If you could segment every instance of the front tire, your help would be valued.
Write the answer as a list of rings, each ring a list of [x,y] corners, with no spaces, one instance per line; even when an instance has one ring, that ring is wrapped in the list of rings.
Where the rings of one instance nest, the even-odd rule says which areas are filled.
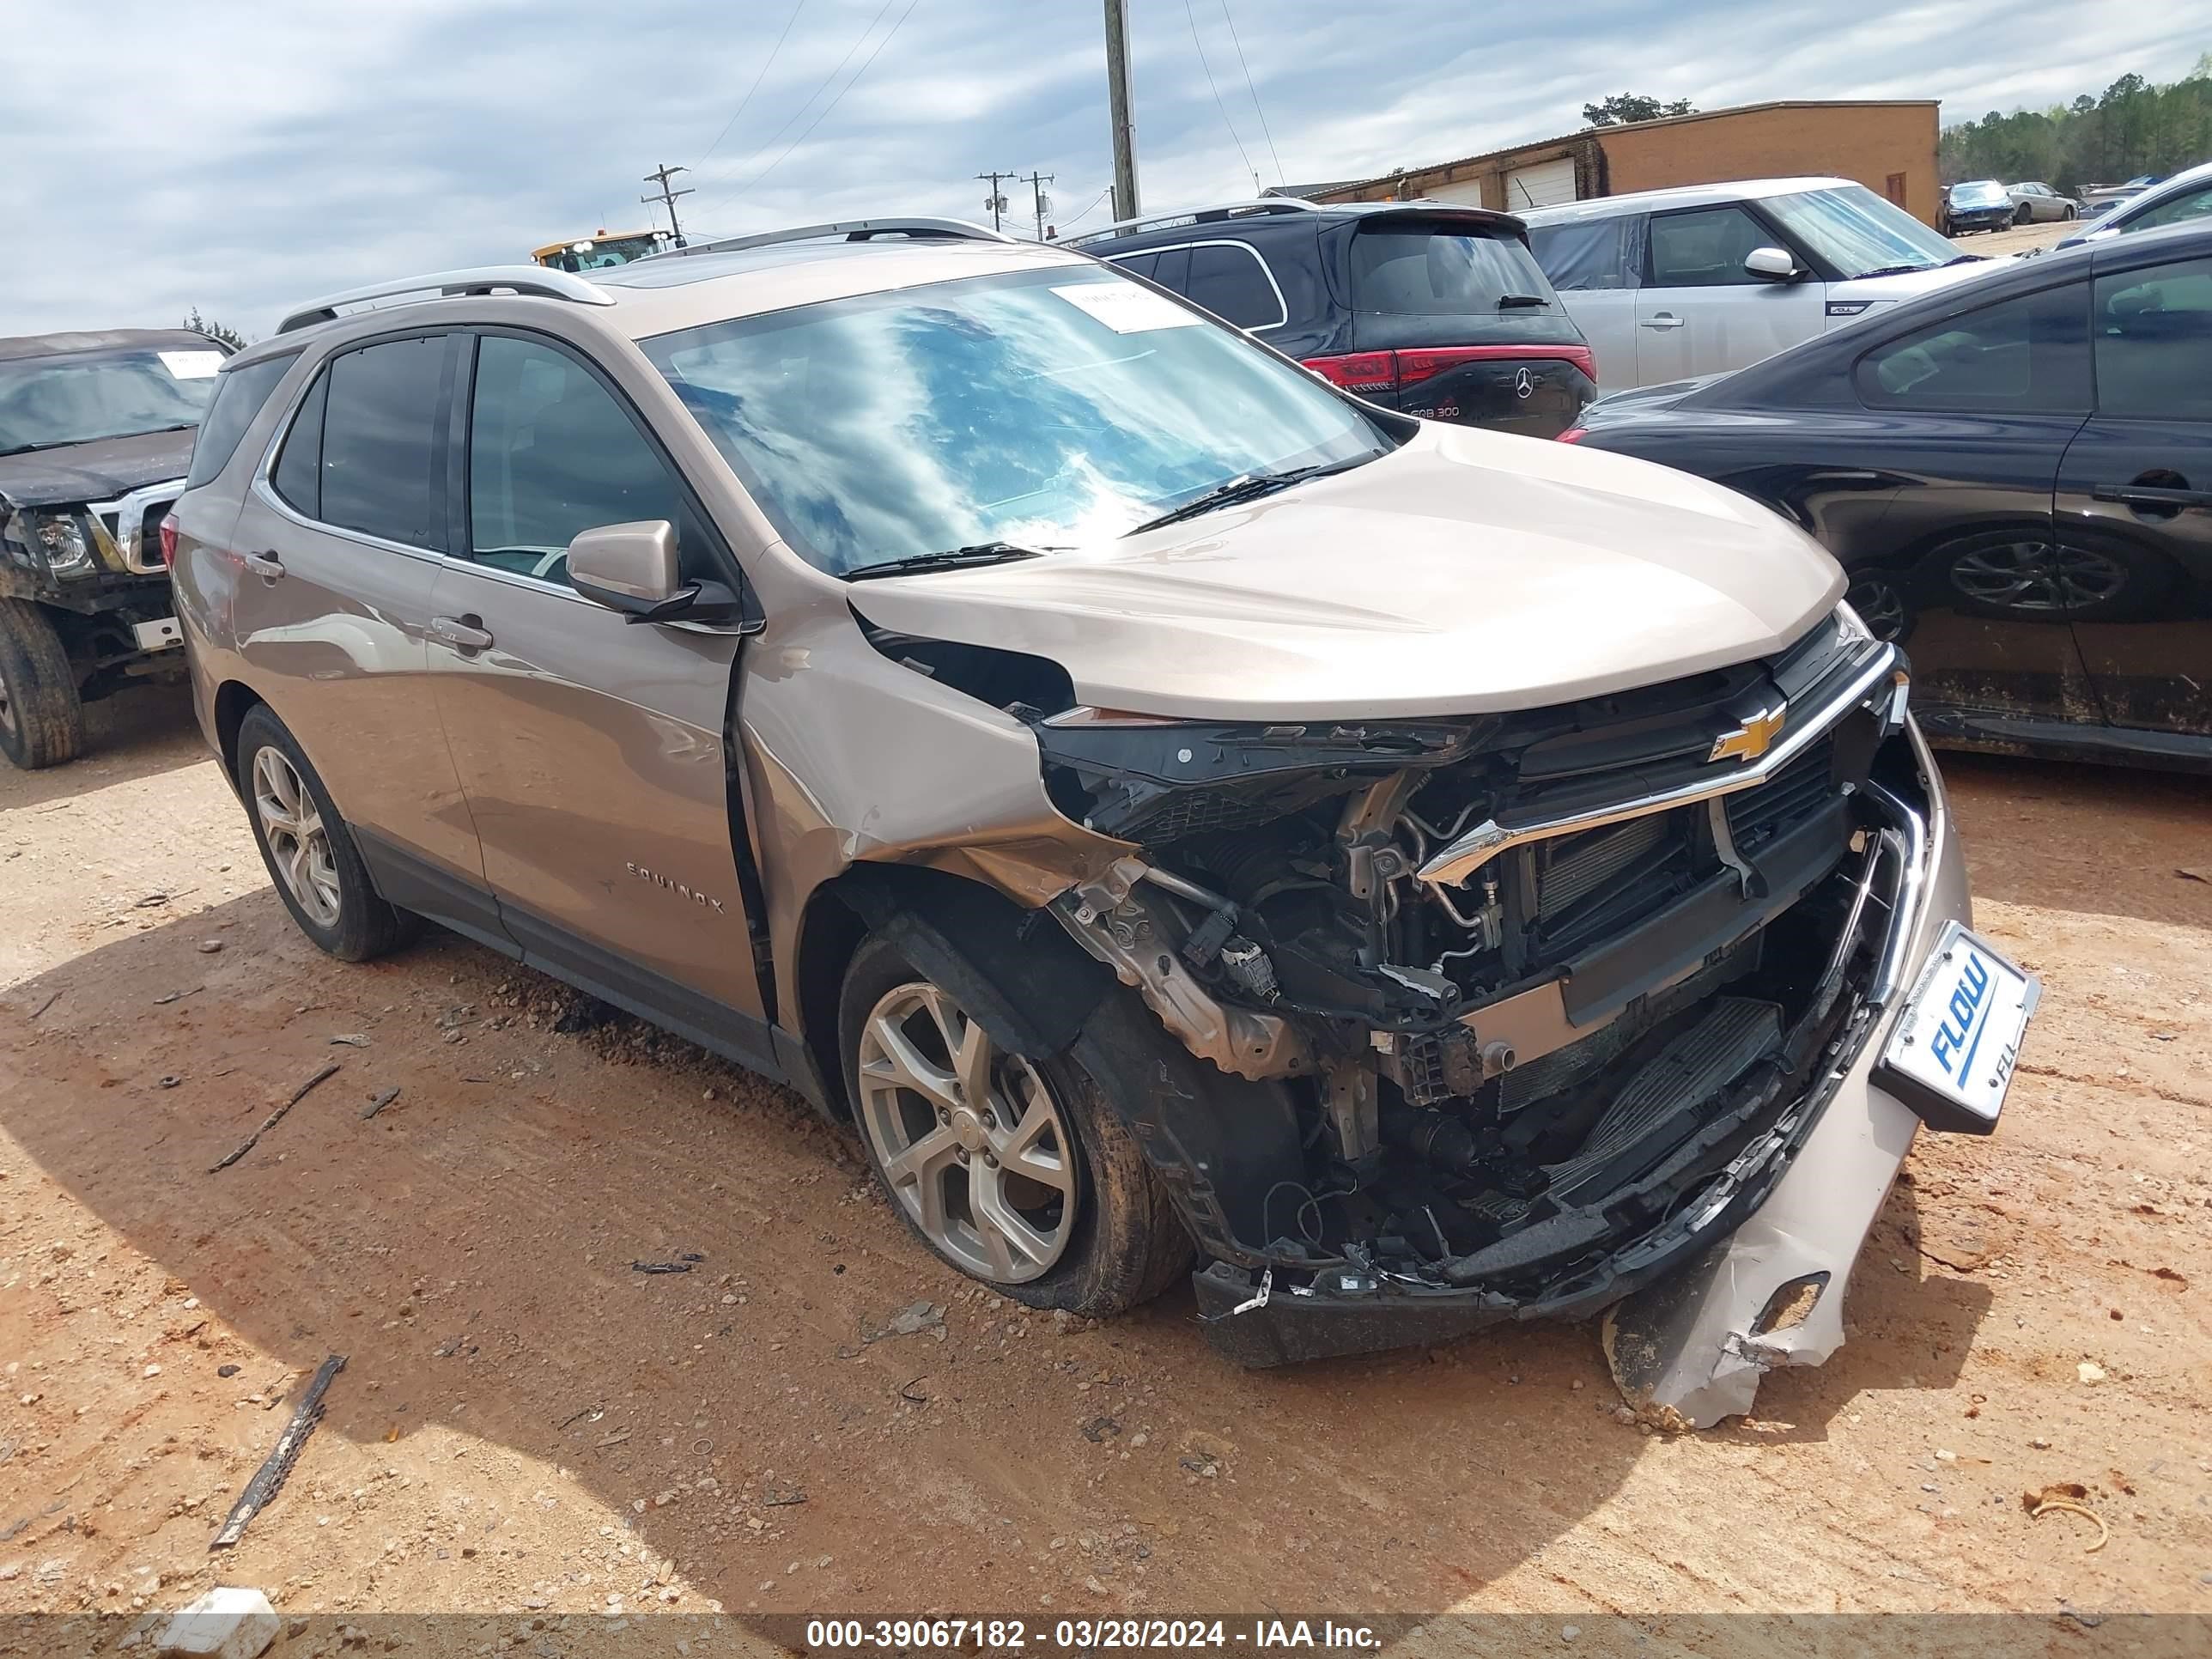
[[[1024,1304],[1100,1318],[1151,1300],[1190,1268],[1193,1246],[1170,1199],[1086,1072],[1066,1054],[1037,1061],[1000,1048],[947,992],[933,983],[885,940],[870,938],[848,968],[840,1009],[840,1041],[848,1096],[868,1158],[894,1208],[936,1255],[969,1276]]]
[[[83,713],[74,671],[52,621],[37,605],[18,599],[0,599],[0,750],[17,769],[40,769],[75,760],[85,748]]]
[[[386,902],[375,891],[352,835],[295,738],[265,706],[256,706],[241,721],[234,754],[235,774],[258,848],[277,893],[302,933],[326,953],[346,961],[364,961],[385,954],[413,935],[418,920]]]

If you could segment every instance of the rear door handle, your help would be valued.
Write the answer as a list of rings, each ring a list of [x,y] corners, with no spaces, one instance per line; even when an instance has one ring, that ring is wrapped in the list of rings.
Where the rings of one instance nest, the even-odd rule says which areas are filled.
[[[271,582],[287,574],[285,568],[278,556],[273,551],[262,551],[241,555],[241,562],[246,569]]]
[[[480,626],[481,618],[471,617],[437,617],[431,620],[428,629],[431,636],[461,651],[479,651],[493,646],[494,635]]]
[[[2212,507],[2212,492],[2137,484],[2094,486],[2092,499],[2156,512],[2170,513],[2184,507]]]
[[[1645,328],[1662,331],[1675,329],[1686,325],[1686,319],[1674,316],[1668,313],[1659,313],[1650,318],[1641,319],[1640,325]]]

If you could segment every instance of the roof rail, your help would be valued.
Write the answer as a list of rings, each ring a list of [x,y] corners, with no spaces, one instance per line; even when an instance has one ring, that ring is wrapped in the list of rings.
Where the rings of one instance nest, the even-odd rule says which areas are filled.
[[[1271,197],[1221,203],[1163,213],[1140,215],[1060,240],[1063,245],[1077,246],[1149,228],[1214,222],[1238,216],[1319,211],[1322,205],[1299,197]]]
[[[901,234],[924,239],[1013,241],[1012,238],[963,220],[934,217],[888,217],[826,223],[690,243],[686,246],[665,249],[645,258],[654,259],[757,248],[785,243],[838,237],[848,241],[866,241],[878,235]]]
[[[338,307],[408,295],[438,297],[508,291],[518,295],[562,300],[581,304],[609,306],[616,302],[603,289],[574,274],[535,265],[519,264],[473,268],[411,276],[369,284],[334,294],[285,313],[276,331],[280,334],[336,319]]]

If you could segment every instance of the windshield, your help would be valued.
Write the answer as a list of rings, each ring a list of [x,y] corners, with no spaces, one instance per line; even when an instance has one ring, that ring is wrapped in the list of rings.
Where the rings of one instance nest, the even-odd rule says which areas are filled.
[[[1434,316],[1495,315],[1502,298],[1510,295],[1552,299],[1552,289],[1531,252],[1514,235],[1456,233],[1438,225],[1391,223],[1386,226],[1362,227],[1352,240],[1349,261],[1353,307],[1360,312]]]
[[[1102,542],[1237,477],[1291,468],[1353,463],[1382,452],[1390,441],[1373,422],[1308,374],[1150,289],[1103,268],[1057,266],[832,301],[684,331],[640,343],[790,545],[833,574],[897,559],[1000,542],[1050,548]]]
[[[1877,271],[1931,269],[1958,258],[1960,251],[1950,241],[1905,211],[1861,185],[1767,197],[1760,204],[1798,240],[1846,278]]]
[[[0,361],[0,454],[196,426],[207,406],[224,354],[211,345],[203,349],[118,349]]]
[[[1995,181],[1975,181],[1952,185],[1949,194],[1952,205],[1960,207],[2011,204],[2009,195],[2002,185]]]

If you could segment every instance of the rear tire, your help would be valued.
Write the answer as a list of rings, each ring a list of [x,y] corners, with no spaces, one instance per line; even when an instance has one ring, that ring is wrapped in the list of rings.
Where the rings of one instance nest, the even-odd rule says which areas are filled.
[[[257,844],[278,894],[303,933],[325,951],[344,961],[365,961],[384,954],[410,939],[419,929],[419,919],[386,902],[376,892],[351,833],[296,740],[264,704],[249,710],[240,727],[233,760]]]
[[[939,1258],[998,1292],[1031,1307],[1108,1317],[1152,1299],[1190,1270],[1194,1247],[1171,1199],[1089,1074],[1067,1054],[1036,1061],[997,1048],[950,996],[882,939],[864,941],[848,971],[840,1006],[840,1045],[848,1095],[866,1154],[894,1209]]]
[[[40,769],[75,760],[86,747],[83,716],[75,672],[52,621],[39,605],[19,599],[0,599],[0,750],[14,765],[24,770]]]

